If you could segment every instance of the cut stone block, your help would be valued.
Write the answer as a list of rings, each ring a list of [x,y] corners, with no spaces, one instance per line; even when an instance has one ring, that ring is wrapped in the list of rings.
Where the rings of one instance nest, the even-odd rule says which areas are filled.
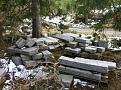
[[[46,51],[42,51],[43,57],[46,61],[50,61],[54,59],[54,57],[51,52],[50,53],[47,49]]]
[[[93,71],[103,73],[107,73],[108,71],[108,65],[104,64],[105,63],[100,63],[100,62],[88,59],[80,58],[75,58],[75,59],[63,56],[62,55],[59,59],[61,65],[63,65],[76,68],[83,69],[90,71]]]
[[[27,42],[25,46],[30,47],[31,47],[35,44],[35,40],[30,39],[32,40],[27,40]]]
[[[37,54],[39,49],[37,48],[39,47],[30,47],[32,48],[28,48],[22,49],[20,54],[28,55],[31,56]]]
[[[36,61],[24,61],[25,66],[28,68],[36,67],[37,65]]]
[[[91,53],[96,53],[97,51],[97,47],[93,46],[87,46],[89,47],[85,47],[85,51]]]
[[[73,80],[73,76],[71,75],[63,74],[61,74],[59,75],[60,79],[66,88],[69,88]]]
[[[85,43],[79,43],[80,48],[81,47],[86,47],[90,45],[86,43]]]
[[[64,36],[74,37],[73,38],[79,37],[79,35],[78,34],[70,33],[63,33]]]
[[[39,53],[37,54],[33,56],[32,55],[33,60],[38,60],[42,58],[43,56],[43,54],[41,53]]]
[[[74,41],[74,38],[72,37],[60,34],[59,34],[55,36],[54,37],[64,41],[70,42]]]
[[[21,65],[23,64],[21,58],[22,57],[16,56],[12,56],[12,58],[11,58],[13,62],[16,66]]]
[[[97,52],[100,53],[101,53],[105,52],[105,48],[103,47],[97,47]]]
[[[67,53],[79,54],[81,51],[81,49],[79,48],[75,48],[75,49],[69,47],[65,48],[64,52],[65,51]]]
[[[44,50],[48,50],[48,46],[44,44],[42,45],[40,45],[39,48],[41,51]]]
[[[44,41],[40,38],[36,40],[35,41],[38,47],[40,45],[44,45]]]
[[[23,46],[26,44],[26,40],[25,40],[22,38],[18,39],[16,42],[16,46],[19,48],[25,47]]]
[[[90,80],[102,81],[101,80],[101,74],[100,73],[98,74],[93,74],[92,72],[78,69],[69,67],[61,66],[59,66],[59,72],[61,73],[65,73],[73,75],[76,77],[79,77],[84,78]]]
[[[32,60],[31,56],[23,55],[21,55],[21,59],[24,61],[27,61]]]
[[[74,40],[77,42],[87,44],[92,44],[91,40],[89,39],[78,37]]]
[[[47,39],[49,39],[53,41],[54,43],[55,41],[55,44],[59,42],[60,41],[56,38],[51,37],[47,37]]]
[[[10,48],[9,46],[7,50],[9,54],[11,54],[20,53],[21,49],[16,48],[16,46],[11,46]]]
[[[78,43],[76,42],[69,42],[67,46],[69,47],[76,48]]]
[[[108,71],[110,71],[116,69],[116,63],[114,62],[103,61],[99,60],[87,59],[76,57],[75,59],[81,60],[82,62],[82,60],[86,62],[90,62],[88,63],[92,62],[91,63],[96,65],[97,63],[97,65],[100,64],[99,66],[103,66],[101,67],[106,66],[108,67]]]

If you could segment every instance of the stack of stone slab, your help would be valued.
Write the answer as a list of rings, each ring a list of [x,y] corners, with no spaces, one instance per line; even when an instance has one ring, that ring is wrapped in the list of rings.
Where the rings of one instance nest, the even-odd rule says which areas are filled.
[[[44,60],[52,61],[54,58],[54,57],[50,51],[46,50],[41,51],[43,50],[39,48],[41,47],[41,46],[45,44],[43,40],[43,39],[38,38],[40,39],[34,38],[28,39],[26,40],[22,38],[20,38],[20,39],[16,41],[15,45],[8,48],[8,52],[11,56],[11,58],[13,61],[17,66],[20,65],[25,65],[27,67],[33,67],[37,66],[39,61]]]
[[[39,38],[39,40],[37,40],[38,45],[40,41],[41,42],[44,42],[44,45],[48,46],[48,49],[52,50],[57,48],[61,45],[59,45],[59,40],[57,38],[49,37],[42,37],[44,38]]]
[[[79,77],[84,78],[89,80],[102,81],[102,76],[103,78],[102,74],[107,74],[109,70],[110,71],[115,70],[116,68],[116,63],[112,62],[103,61],[99,60],[86,59],[77,57],[75,58],[71,58],[63,56],[62,55],[59,59],[59,63],[60,63],[59,69],[60,73],[64,73],[68,74],[73,75],[76,77]]]

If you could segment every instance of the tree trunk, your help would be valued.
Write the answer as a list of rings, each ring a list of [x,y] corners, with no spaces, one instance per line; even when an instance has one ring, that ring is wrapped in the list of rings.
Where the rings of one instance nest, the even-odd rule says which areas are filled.
[[[32,38],[39,38],[40,36],[41,27],[40,14],[39,1],[40,0],[32,0],[32,29],[33,27],[32,34]]]

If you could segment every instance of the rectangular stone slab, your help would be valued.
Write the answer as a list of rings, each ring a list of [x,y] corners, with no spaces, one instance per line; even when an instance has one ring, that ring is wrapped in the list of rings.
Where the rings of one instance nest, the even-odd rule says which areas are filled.
[[[101,74],[100,73],[98,74],[93,74],[92,72],[78,69],[69,67],[61,66],[59,66],[59,72],[62,73],[70,74],[76,76],[74,77],[78,76],[76,77],[80,77],[90,80],[94,80],[101,81]]]
[[[85,46],[85,51],[91,53],[96,53],[97,51],[97,47],[93,46],[87,46],[86,48]]]
[[[74,40],[77,42],[87,44],[92,44],[91,40],[89,39],[78,37]]]
[[[44,45],[44,41],[40,38],[39,38],[35,40],[37,46],[42,45]]]
[[[25,46],[30,47],[31,47],[35,44],[35,40],[31,39],[29,41],[28,39]]]
[[[8,53],[12,54],[19,53],[20,54],[21,53],[21,49],[16,48],[16,46],[10,46],[12,47],[8,47],[8,50],[7,48]]]
[[[97,61],[98,62],[90,60],[82,58],[75,58],[75,59],[63,56],[62,55],[59,59],[61,65],[66,65],[64,66],[72,67],[76,68],[83,69],[90,71],[100,72],[103,73],[107,73],[108,71],[108,65],[106,65]]]
[[[32,60],[31,56],[25,55],[20,55],[22,60],[25,61],[27,61]]]
[[[116,69],[116,63],[115,62],[111,62],[98,60],[88,59],[87,60],[86,58],[85,61],[93,63],[97,63],[98,65],[98,63],[103,66],[108,66],[108,71],[110,71]],[[84,59],[84,58],[75,57],[77,58],[74,59],[83,60],[84,60]]]
[[[21,38],[17,40],[15,45],[19,48],[25,47],[23,46],[26,44],[26,40],[25,40],[22,38]]]
[[[33,56],[32,55],[33,60],[38,60],[42,58],[43,56],[43,54],[41,53],[39,53],[37,54]]]
[[[67,53],[71,53],[78,54],[82,51],[81,50],[80,48],[73,48],[75,49],[68,47],[66,47],[64,51]]]
[[[30,47],[32,48],[28,48],[22,49],[20,54],[28,55],[31,56],[37,54],[39,49],[38,47]]]
[[[60,34],[59,34],[55,36],[54,37],[64,41],[70,42],[74,41],[74,38],[72,37]]]

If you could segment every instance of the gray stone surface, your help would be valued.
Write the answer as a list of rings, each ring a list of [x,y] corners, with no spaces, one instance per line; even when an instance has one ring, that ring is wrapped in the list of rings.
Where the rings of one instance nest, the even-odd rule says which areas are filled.
[[[71,42],[74,41],[74,37],[67,36],[65,35],[59,34],[55,36],[54,37],[59,39],[65,41]]]
[[[78,43],[76,42],[70,42],[66,45],[69,47],[76,48]]]
[[[103,47],[97,47],[97,51],[98,53],[102,53],[105,52],[106,49]]]
[[[47,51],[42,51],[43,57],[46,61],[50,61],[54,59],[54,56],[53,55],[50,51],[46,50]]]
[[[42,58],[43,56],[43,54],[41,53],[39,53],[37,54],[33,56],[32,55],[33,60],[38,60]]]
[[[0,68],[0,80],[2,80],[3,76],[4,78],[6,74],[7,74],[5,70],[2,68]]]
[[[23,46],[26,44],[26,40],[25,40],[22,38],[18,39],[16,42],[16,46],[19,48],[25,47]]]
[[[43,50],[48,50],[48,46],[44,44],[43,45],[39,45],[39,49],[42,51]]]
[[[81,50],[80,48],[73,48],[75,49],[68,47],[66,47],[64,51],[66,52],[64,53],[71,53],[76,54],[80,54]]]
[[[117,67],[115,62],[102,61],[100,60],[87,59],[84,60],[84,58],[75,57],[77,58],[74,59],[83,60],[87,62],[91,62],[93,64],[97,64],[98,65],[104,67],[102,66],[107,66],[108,67],[108,71],[110,71],[116,69],[116,67]],[[101,65],[99,65],[99,64],[100,64]]]
[[[16,46],[11,46],[10,48],[9,46],[7,50],[9,54],[21,53],[21,49],[16,48]]]
[[[93,46],[87,46],[89,47],[85,47],[85,51],[91,53],[96,53],[97,51],[97,47]]]
[[[73,75],[61,74],[59,75],[60,79],[66,88],[69,88],[73,80]]]
[[[22,57],[16,56],[12,56],[12,58],[11,58],[13,62],[16,66],[21,65],[23,64],[21,58]]]
[[[91,71],[99,72],[103,73],[107,73],[108,71],[108,65],[104,64],[105,63],[100,63],[100,62],[88,59],[80,58],[75,58],[75,59],[63,56],[62,55],[59,59],[61,65],[63,65],[76,68],[83,69]]]
[[[36,40],[35,41],[37,45],[37,46],[45,44],[44,43],[44,41],[40,38]]]
[[[31,56],[25,55],[21,55],[21,59],[24,61],[27,61],[32,60]]]
[[[77,42],[87,44],[92,44],[91,40],[89,39],[78,37],[74,40]]]
[[[35,40],[30,39],[29,41],[28,39],[25,46],[30,47],[31,47],[35,44]]]
[[[21,49],[21,53],[20,54],[28,55],[31,56],[37,54],[39,49],[38,47],[33,47],[29,48]]]
[[[65,73],[73,75],[77,77],[79,77],[91,80],[101,81],[101,74],[93,74],[92,72],[78,69],[69,67],[61,66],[59,66],[59,72],[61,73]]]
[[[86,47],[90,45],[91,44],[83,43],[79,43],[79,46],[82,47]]]
[[[37,66],[37,65],[36,61],[24,61],[24,63],[27,68],[31,68]]]

